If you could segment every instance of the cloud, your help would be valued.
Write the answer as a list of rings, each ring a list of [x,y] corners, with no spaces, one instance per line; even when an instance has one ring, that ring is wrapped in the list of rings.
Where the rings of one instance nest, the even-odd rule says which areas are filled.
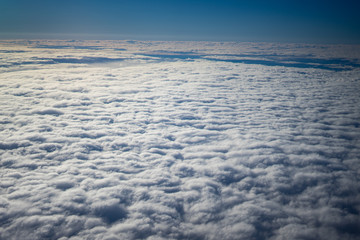
[[[359,94],[358,65],[346,65],[356,61],[353,53],[344,58],[349,46],[316,46],[226,43],[166,42],[86,41],[74,43],[54,41],[28,43],[16,41],[3,43],[2,59],[17,64],[1,69],[0,164],[0,239],[290,239],[356,239],[359,234],[360,189],[358,185],[359,171]],[[257,59],[262,57],[275,61],[297,61],[303,64],[345,68],[340,71],[322,68],[261,64],[251,64],[225,60],[242,54]],[[144,57],[148,52],[162,54],[216,56],[221,60],[214,61],[201,57],[189,61],[188,58]],[[36,59],[50,59],[92,59],[81,64],[77,61],[45,65]],[[96,63],[91,60],[102,59],[126,59],[121,61]],[[123,48],[128,51],[113,51]],[[32,64],[22,64],[31,60]]]

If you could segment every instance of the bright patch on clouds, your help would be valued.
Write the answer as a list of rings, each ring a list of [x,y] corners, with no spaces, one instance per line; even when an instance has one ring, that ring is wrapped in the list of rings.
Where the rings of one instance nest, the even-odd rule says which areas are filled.
[[[28,42],[16,41],[3,41],[0,53],[0,118],[0,239],[312,239],[358,239],[360,232],[360,146],[360,89],[359,46],[337,46],[174,42],[93,41],[87,42],[43,41]]]

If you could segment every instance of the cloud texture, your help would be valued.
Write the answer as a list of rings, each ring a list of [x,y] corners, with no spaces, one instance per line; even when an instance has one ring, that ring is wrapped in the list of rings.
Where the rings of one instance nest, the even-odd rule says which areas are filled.
[[[0,239],[265,239],[357,239],[360,234],[360,161],[360,109],[359,48],[350,51],[348,46],[322,46],[221,43],[113,42],[7,42],[2,42],[0,77],[0,166]],[[261,59],[278,63],[272,65],[246,61],[246,59]],[[279,64],[291,62],[307,64],[307,66]]]

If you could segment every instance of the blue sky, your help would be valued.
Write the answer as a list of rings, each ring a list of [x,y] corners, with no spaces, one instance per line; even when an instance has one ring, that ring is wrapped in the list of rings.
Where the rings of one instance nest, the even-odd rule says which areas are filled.
[[[134,0],[64,0],[58,1],[32,0],[0,0],[0,38],[69,38],[92,39],[125,39],[162,40],[204,40],[227,41],[270,41],[293,42],[336,43],[360,43],[360,15],[357,11],[360,7],[360,2],[346,0],[340,1],[305,0],[281,1],[270,1],[254,0],[250,1],[232,0]]]

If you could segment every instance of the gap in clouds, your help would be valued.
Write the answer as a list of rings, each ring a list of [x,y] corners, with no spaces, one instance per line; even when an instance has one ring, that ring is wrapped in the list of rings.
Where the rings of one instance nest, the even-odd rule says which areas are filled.
[[[159,54],[155,53],[149,54],[141,54],[143,55],[156,58],[168,60],[173,59],[190,60],[201,59],[212,61],[221,61],[234,63],[251,64],[258,64],[268,66],[278,66],[300,68],[314,68],[327,70],[338,71],[350,70],[354,68],[358,68],[360,65],[358,60],[352,61],[351,60],[338,58],[339,59],[326,59],[308,58],[294,57],[278,55],[235,55],[206,55],[200,55],[192,53],[186,54],[181,54],[175,52],[173,53]]]

